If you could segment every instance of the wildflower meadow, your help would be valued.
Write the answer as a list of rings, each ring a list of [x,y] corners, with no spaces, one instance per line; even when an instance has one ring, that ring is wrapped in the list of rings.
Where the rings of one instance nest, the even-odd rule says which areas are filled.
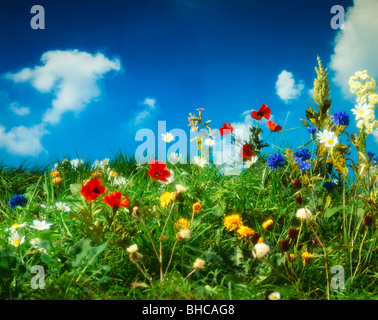
[[[333,112],[327,71],[318,57],[315,71],[313,96],[298,118],[298,126],[307,128],[302,145],[284,139],[287,129],[277,116],[273,122],[271,117],[276,111],[273,105],[262,104],[249,114],[256,124],[249,128],[248,136],[240,138],[230,122],[215,124],[205,119],[207,108],[199,108],[188,116],[189,129],[197,134],[194,140],[198,154],[192,158],[181,153],[171,154],[165,162],[156,156],[142,163],[135,156],[120,152],[104,160],[62,159],[45,167],[31,165],[14,168],[2,165],[0,171],[0,298],[8,300],[33,300],[37,299],[68,300],[122,299],[132,300],[372,300],[378,297],[377,278],[378,149],[368,150],[365,142],[378,126],[375,114],[378,97],[375,80],[364,70],[350,75],[349,88],[357,99],[348,112]],[[229,139],[237,151],[233,165],[239,167],[236,173],[223,171],[227,164],[216,163],[214,154],[215,138]],[[158,138],[168,145],[173,141],[174,134],[167,132]]]

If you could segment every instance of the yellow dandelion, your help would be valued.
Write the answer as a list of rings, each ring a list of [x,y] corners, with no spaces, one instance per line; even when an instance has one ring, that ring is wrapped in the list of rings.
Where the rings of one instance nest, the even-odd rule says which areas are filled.
[[[189,229],[190,224],[188,220],[184,218],[181,218],[177,220],[175,224],[175,228],[178,229]]]
[[[55,177],[57,178],[53,178],[52,181],[53,184],[60,184],[62,181],[63,180],[59,177]]]
[[[262,225],[263,228],[269,231],[271,231],[273,228],[273,223],[274,223],[272,219],[268,219],[270,220],[265,221]]]
[[[199,213],[202,209],[202,205],[198,202],[197,202],[193,204],[192,209],[194,213]]]
[[[174,198],[174,194],[170,192],[165,192],[161,195],[160,199],[160,203],[163,208],[167,207],[169,204],[173,202]]]
[[[59,176],[59,171],[53,171],[50,173],[51,177],[55,177]]]
[[[294,254],[289,254],[288,259],[292,264],[295,260],[296,258],[296,256]]]
[[[309,252],[305,251],[306,252],[303,252],[301,256],[303,264],[306,265],[310,263],[312,258],[311,254]]]
[[[252,237],[255,232],[254,230],[247,226],[241,225],[237,230],[238,235],[242,238],[247,238]]]
[[[264,243],[264,238],[263,237],[259,237],[258,241],[256,242],[259,243]]]
[[[241,216],[238,214],[232,214],[225,217],[223,222],[225,227],[228,231],[232,231],[237,229],[241,226],[243,225]]]

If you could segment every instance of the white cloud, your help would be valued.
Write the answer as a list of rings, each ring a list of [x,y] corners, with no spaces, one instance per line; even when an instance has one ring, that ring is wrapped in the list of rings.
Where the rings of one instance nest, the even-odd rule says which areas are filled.
[[[292,73],[285,70],[283,70],[278,76],[278,78],[276,82],[276,92],[279,97],[286,103],[288,103],[299,98],[303,89],[304,89],[304,84],[303,80],[298,81],[298,83],[296,83]]]
[[[143,121],[150,117],[151,113],[155,110],[156,100],[152,98],[146,97],[142,104],[142,105],[146,107],[143,110],[136,114],[136,115],[132,121],[132,124],[137,125],[141,124]]]
[[[374,139],[377,144],[378,144],[378,129],[375,129],[373,133]]]
[[[30,109],[26,107],[21,106],[16,102],[12,102],[9,107],[11,111],[13,111],[16,115],[23,116],[28,115],[30,113]]]
[[[29,127],[20,126],[12,128],[9,132],[5,132],[5,128],[0,124],[0,148],[5,148],[9,153],[14,154],[25,156],[36,156],[41,153],[44,149],[41,143],[41,138],[49,132],[45,128],[45,124],[39,124],[34,126],[27,128]]]
[[[118,59],[110,60],[100,53],[94,55],[76,50],[71,50],[63,51],[58,50],[45,52],[41,58],[42,65],[32,68],[25,68],[16,73],[8,73],[7,77],[17,83],[22,82],[30,82],[34,88],[41,92],[55,92],[55,98],[52,102],[52,107],[47,110],[43,116],[43,123],[54,124],[59,123],[63,115],[67,112],[79,112],[85,108],[85,106],[99,96],[101,92],[98,86],[97,81],[102,78],[104,74],[112,70],[120,71],[120,62]]]
[[[378,76],[378,41],[376,41],[378,32],[378,20],[376,16],[378,11],[378,0],[354,0],[354,6],[349,8],[346,13],[344,28],[339,30],[335,40],[334,54],[331,56],[330,69],[334,71],[335,75],[333,79],[335,83],[341,87],[346,97],[352,97],[347,83],[350,77],[357,71],[367,70],[368,74],[376,79]]]

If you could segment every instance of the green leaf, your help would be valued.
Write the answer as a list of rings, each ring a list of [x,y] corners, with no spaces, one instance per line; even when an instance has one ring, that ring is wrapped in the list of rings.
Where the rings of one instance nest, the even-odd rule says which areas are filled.
[[[214,206],[213,209],[213,214],[218,217],[221,217],[224,213],[224,208],[219,204],[218,204]]]
[[[340,208],[338,207],[332,207],[334,208],[330,208],[325,212],[324,217],[328,219],[329,218],[332,216],[337,212],[338,212]]]
[[[231,260],[234,261],[235,265],[238,266],[244,261],[244,259],[242,251],[240,248],[241,247],[236,247],[231,257]]]
[[[42,262],[43,262],[47,264],[54,264],[55,262],[55,260],[49,255],[45,253],[42,253],[41,258]]]

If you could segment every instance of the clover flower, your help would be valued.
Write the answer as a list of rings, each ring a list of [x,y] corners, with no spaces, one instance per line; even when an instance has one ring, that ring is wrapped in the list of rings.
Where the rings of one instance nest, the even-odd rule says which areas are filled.
[[[268,159],[267,163],[271,170],[276,170],[278,166],[279,167],[283,168],[285,164],[285,160],[283,156],[282,155],[277,153],[278,154],[271,154],[268,158]]]
[[[349,114],[344,111],[337,111],[332,117],[333,124],[343,126],[348,126],[350,122],[349,115]]]
[[[26,197],[20,194],[17,194],[11,198],[9,202],[9,206],[13,209],[14,209],[18,206],[24,207],[24,206],[27,202],[27,201]]]

